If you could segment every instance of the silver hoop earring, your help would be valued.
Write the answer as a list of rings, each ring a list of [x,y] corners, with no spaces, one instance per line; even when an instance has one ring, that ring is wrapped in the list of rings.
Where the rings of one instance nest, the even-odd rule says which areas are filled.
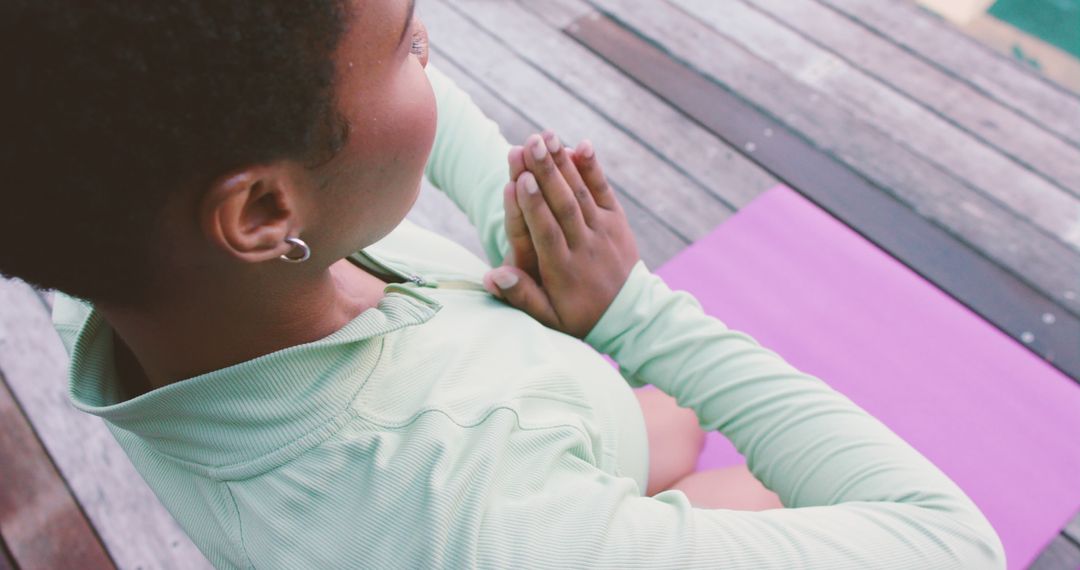
[[[295,247],[301,248],[301,257],[289,257],[287,253],[280,256],[281,260],[291,263],[300,263],[308,260],[311,256],[311,249],[304,241],[297,237],[287,237],[284,241]]]

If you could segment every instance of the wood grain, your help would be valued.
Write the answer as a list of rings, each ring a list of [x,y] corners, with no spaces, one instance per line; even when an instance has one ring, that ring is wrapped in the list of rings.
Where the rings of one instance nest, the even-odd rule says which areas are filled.
[[[942,121],[954,124],[976,138],[981,144],[1000,152],[1075,195],[1080,197],[1080,148],[1062,143],[1061,139],[1010,108],[994,100],[962,81],[814,0],[754,0],[747,5],[777,19],[804,39],[830,51],[871,78],[906,96],[938,115],[938,124],[918,123],[911,127],[929,131],[925,136],[933,136]],[[965,162],[975,160],[978,152],[964,155]],[[921,148],[929,150],[932,146],[928,144]]]
[[[15,399],[25,413],[52,460],[99,536],[109,554],[119,568],[201,569],[211,567],[146,485],[101,420],[72,408],[67,395],[68,357],[45,309],[34,290],[19,281],[0,280],[0,365]]]
[[[441,71],[470,96],[473,101],[486,115],[497,123],[503,136],[513,144],[521,144],[529,135],[542,131],[538,125],[528,119],[502,99],[498,94],[479,82],[466,70],[460,67],[443,53],[437,42],[432,47],[432,59]]]
[[[585,138],[592,139],[610,180],[655,216],[658,221],[684,240],[693,241],[705,235],[731,215],[732,210],[699,184],[657,157],[645,144],[629,135],[552,78],[516,57],[512,47],[485,32],[441,0],[427,0],[423,6],[423,14],[434,43],[444,55],[532,122],[554,130],[571,145]]]
[[[759,163],[829,213],[1070,376],[1080,381],[1080,355],[1074,348],[1080,345],[1080,319],[905,206],[893,197],[771,119],[757,111],[608,18],[585,18],[571,28],[575,37],[714,132],[730,140],[758,140],[754,156]],[[1054,323],[1045,323],[1044,314],[1056,315]],[[770,136],[759,137],[762,125],[771,132]]]
[[[446,57],[436,48],[432,52],[439,69],[467,93],[484,113],[498,123],[503,134],[511,141],[523,141],[529,135],[542,130],[501,99],[492,91],[478,82],[464,70]],[[617,184],[613,182],[638,243],[640,255],[649,267],[658,267],[688,245],[688,240],[677,235],[659,221],[654,214],[643,208]]]
[[[1024,219],[1080,253],[1080,199],[988,146],[939,115],[854,67],[842,58],[814,44],[804,37],[740,0],[720,3],[709,0],[671,0],[676,4],[742,48],[786,75],[800,98],[819,97],[847,112],[866,129],[874,129],[886,135],[894,146],[902,147],[1014,212]],[[835,36],[843,35],[844,27],[830,33]],[[840,138],[845,133],[829,133]],[[1068,148],[1059,141],[1056,146]]]
[[[4,458],[0,465],[0,532],[13,560],[20,568],[64,568],[107,569],[115,567],[51,461],[0,375],[0,455]],[[7,563],[0,559],[0,566]]]
[[[847,110],[819,95],[804,95],[805,86],[750,53],[709,26],[680,11],[657,12],[646,0],[591,0],[591,4],[617,16],[622,23],[704,77],[752,104],[761,114],[772,117],[876,185],[901,200],[921,216],[932,221],[1075,314],[1080,314],[1080,293],[1076,277],[1080,272],[1080,255],[1025,222],[1020,216],[976,191],[891,139],[889,135],[863,122]],[[724,54],[723,58],[701,58],[700,51],[705,44],[714,52]],[[754,140],[739,141],[751,150],[768,137],[759,134]]]
[[[607,119],[657,154],[656,161],[670,164],[732,208],[737,210],[777,183],[776,179],[721,140],[664,102],[594,54],[570,39],[556,25],[565,22],[572,14],[585,15],[594,11],[586,3],[563,0],[558,4],[520,4],[516,2],[490,2],[486,0],[453,0],[450,4],[476,24],[507,45],[519,57],[558,82]],[[521,37],[529,38],[527,44],[514,40]]]
[[[1043,127],[1075,145],[1080,145],[1080,97],[1075,95],[1039,76],[1033,71],[984,47],[943,21],[908,2],[884,2],[880,0],[818,0],[842,13],[943,70],[1034,121]]]

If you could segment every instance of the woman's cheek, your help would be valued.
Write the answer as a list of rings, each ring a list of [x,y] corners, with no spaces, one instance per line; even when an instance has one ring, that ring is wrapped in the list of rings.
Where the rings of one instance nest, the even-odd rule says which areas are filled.
[[[422,123],[417,125],[417,130],[423,140],[425,162],[433,146],[437,128],[438,117],[437,104],[432,85],[423,70],[419,73],[421,77],[416,88],[418,98],[414,116]]]
[[[437,127],[437,111],[434,93],[431,85],[421,68],[414,61],[410,63],[417,68],[408,81],[401,81],[388,95],[386,112],[379,113],[380,119],[374,126],[375,135],[372,142],[376,142],[381,148],[381,153],[392,155],[397,166],[406,170],[400,174],[414,174],[410,171],[425,164],[433,146]]]

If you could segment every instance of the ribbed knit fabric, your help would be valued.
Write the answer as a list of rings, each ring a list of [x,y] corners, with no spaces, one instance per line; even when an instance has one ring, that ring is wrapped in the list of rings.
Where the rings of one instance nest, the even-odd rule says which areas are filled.
[[[748,337],[703,314],[692,296],[672,292],[640,263],[586,342],[618,360],[626,381],[584,343],[549,329],[489,296],[478,285],[487,265],[451,242],[405,222],[387,238],[351,258],[354,262],[421,277],[425,285],[391,285],[383,302],[325,339],[277,352],[121,401],[111,358],[112,330],[91,305],[57,294],[53,321],[72,354],[70,395],[76,407],[103,418],[140,473],[208,558],[219,568],[873,568],[1003,568],[1003,548],[984,517],[950,480],[889,430],[819,380],[798,371]],[[792,508],[757,513],[693,509],[680,491],[643,498],[648,459],[643,419],[628,383],[653,383],[698,413],[702,426],[724,432],[747,457],[751,470]],[[468,214],[492,259],[500,261],[506,250],[501,198],[508,144],[462,91],[429,66],[439,105],[439,130],[426,175]]]

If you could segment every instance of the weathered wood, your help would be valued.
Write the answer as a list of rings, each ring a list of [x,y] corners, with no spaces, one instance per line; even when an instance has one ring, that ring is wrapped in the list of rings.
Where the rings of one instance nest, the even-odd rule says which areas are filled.
[[[998,101],[1004,103],[1048,130],[1075,144],[1080,144],[1080,98],[1040,77],[1031,70],[986,48],[934,16],[908,2],[883,2],[879,0],[817,0],[834,8],[960,79]]]
[[[433,41],[442,53],[534,123],[553,129],[567,142],[572,143],[587,137],[593,140],[611,181],[642,204],[646,204],[659,221],[683,239],[693,241],[705,235],[731,215],[732,211],[705,188],[661,160],[643,144],[626,133],[550,78],[513,55],[511,47],[482,31],[441,0],[430,0],[424,4],[423,13]]]
[[[178,569],[211,568],[208,563],[149,489],[100,419],[80,412],[71,406],[67,394],[67,354],[51,324],[49,316],[35,292],[20,281],[0,280],[0,366],[15,397],[118,568],[174,568]]]
[[[545,22],[547,18],[554,24],[564,22],[569,15],[594,12],[584,1],[563,0],[558,4],[530,4],[529,11],[517,2],[490,2],[486,0],[454,0],[451,4],[472,21],[499,39],[518,56],[557,81],[608,120],[647,146],[664,160],[735,209],[740,208],[777,183],[776,179],[712,134],[635,83],[616,69]],[[530,38],[528,42],[515,41],[522,37]]]
[[[1063,535],[1058,535],[1043,551],[1029,567],[1029,570],[1075,570],[1080,568],[1080,546]]]
[[[517,0],[517,3],[526,7],[557,30],[561,30],[582,17],[595,12],[595,9],[583,0],[546,0],[542,3],[526,2]]]
[[[486,86],[477,81],[469,72],[459,66],[442,52],[436,42],[431,49],[432,62],[447,76],[468,94],[485,115],[497,123],[503,136],[512,144],[521,144],[529,135],[542,131],[540,127],[525,117]]]
[[[1074,518],[1068,523],[1063,531],[1064,534],[1072,539],[1080,545],[1080,512],[1078,512]]]
[[[1012,212],[960,182],[826,98],[801,95],[805,87],[688,14],[674,10],[657,13],[652,3],[644,0],[591,0],[592,4],[618,15],[619,20],[677,59],[772,116],[883,189],[910,205],[916,212],[943,227],[1055,301],[1080,315],[1080,287],[1075,276],[1080,275],[1080,255],[1028,224]],[[717,58],[701,58],[701,46],[708,46],[711,52],[724,54]],[[744,141],[750,150],[760,143],[760,139]]]
[[[0,465],[0,532],[17,565],[26,568],[70,568],[103,569],[115,567],[57,471],[13,398],[0,373],[0,457],[4,457]],[[5,564],[0,556],[0,567]]]
[[[495,93],[479,83],[463,70],[434,48],[431,55],[441,71],[467,92],[481,110],[500,125],[500,129],[509,140],[516,142],[524,141],[527,136],[541,129],[497,97]],[[649,267],[657,268],[688,245],[687,240],[675,234],[624,192],[618,184],[613,182],[636,238],[641,257]]]
[[[827,48],[872,77],[906,94],[943,117],[947,121],[954,122],[985,144],[1004,153],[1080,197],[1080,148],[1069,145],[1009,108],[991,99],[963,82],[831,9],[813,0],[753,0],[749,6],[768,13],[808,40]],[[965,162],[977,161],[977,153],[965,146],[956,152],[963,152]],[[919,123],[912,126],[921,130],[929,130],[930,125]]]
[[[756,140],[755,159],[795,189],[872,242],[1078,381],[1080,376],[1080,320],[987,259],[826,154],[708,80],[609,19],[585,17],[571,28],[575,37],[714,132],[732,141]],[[760,136],[763,128],[771,132],[771,136]],[[1046,322],[1046,314],[1055,316],[1053,322]]]
[[[857,69],[841,58],[821,48],[775,20],[739,1],[717,3],[712,0],[671,0],[676,4],[748,51],[787,75],[794,81],[788,97],[822,97],[848,112],[860,122],[885,134],[898,145],[960,179],[1014,211],[1031,223],[1080,252],[1080,200],[984,144],[938,115]],[[832,136],[841,137],[847,134],[836,132]],[[883,152],[880,159],[888,160]]]

